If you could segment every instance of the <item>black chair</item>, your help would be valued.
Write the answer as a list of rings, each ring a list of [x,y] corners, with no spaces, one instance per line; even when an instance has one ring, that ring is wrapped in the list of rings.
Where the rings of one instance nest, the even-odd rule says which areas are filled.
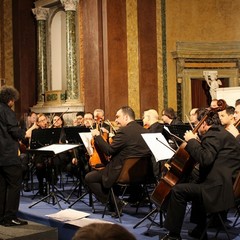
[[[116,182],[114,186],[110,189],[108,197],[108,203],[105,205],[104,211],[102,217],[104,217],[107,207],[108,204],[111,198],[112,199],[113,199],[115,209],[120,222],[121,224],[121,214],[118,207],[117,200],[116,196],[114,192],[114,188],[116,185],[122,187],[120,188],[123,188],[122,198],[128,186],[137,185],[141,185],[143,188],[149,200],[150,205],[151,204],[150,199],[147,188],[147,185],[152,183],[155,179],[153,175],[152,165],[151,162],[151,158],[145,157],[133,157],[125,159],[125,161],[119,177]],[[137,208],[138,210],[138,205]]]
[[[225,224],[222,218],[221,212],[216,212],[218,213],[213,213],[211,214],[208,222],[207,221],[207,225],[202,234],[200,238],[200,240],[204,239],[205,235],[207,232],[208,228],[215,219],[219,220],[220,225],[217,230],[215,236],[216,239],[218,235],[221,230],[222,230],[226,233],[227,237],[229,240],[231,239],[229,235],[229,233]],[[240,213],[240,172],[239,172],[236,179],[235,179],[233,187],[233,191],[235,200],[235,206],[237,210],[237,213],[235,221],[233,225],[233,227],[236,226]]]

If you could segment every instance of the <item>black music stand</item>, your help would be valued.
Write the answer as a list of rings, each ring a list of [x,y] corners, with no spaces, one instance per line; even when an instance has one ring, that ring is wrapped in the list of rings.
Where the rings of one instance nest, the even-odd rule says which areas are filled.
[[[30,149],[37,149],[48,145],[55,144],[59,143],[62,129],[60,128],[49,128],[45,129],[34,129],[32,132],[31,140],[30,145]]]
[[[34,129],[32,132],[30,144],[30,150],[38,149],[39,148],[49,145],[54,144],[58,144],[60,140],[61,132],[61,128],[48,128],[46,129]],[[39,191],[39,189],[35,195],[34,195],[33,199],[38,195]],[[32,155],[39,154],[38,152],[33,152],[32,150]],[[31,184],[33,190],[33,179],[31,179],[32,183]],[[27,151],[29,157],[31,151]]]
[[[75,148],[79,146],[78,144],[53,144],[48,146],[36,149],[32,149],[28,150],[30,152],[28,153],[39,154],[43,154],[49,157],[51,161],[55,156],[57,156],[59,154],[64,152]],[[68,202],[64,197],[62,193],[55,187],[54,182],[55,172],[54,168],[51,168],[51,178],[50,183],[48,183],[49,188],[49,192],[48,195],[42,198],[38,201],[28,207],[30,208],[36,205],[41,202],[45,201],[47,199],[51,199],[52,197],[52,202],[54,206],[56,202],[61,209],[62,209],[58,199],[59,198],[64,201],[67,202]],[[60,193],[62,195],[60,195],[56,193]]]
[[[179,138],[178,140],[176,137],[176,139],[179,143],[179,139],[180,139],[184,140],[182,139],[184,139],[184,135],[187,130],[192,130],[191,126],[189,124],[186,124],[182,125],[168,125],[166,126],[173,135],[172,135],[174,138],[173,134],[174,135],[178,137]]]
[[[69,200],[76,190],[78,189],[78,198],[68,207],[71,208],[76,202],[81,201],[85,204],[89,206],[90,205],[92,205],[92,197],[89,193],[89,190],[84,186],[84,182],[82,174],[82,170],[80,173],[79,180],[75,185],[66,200],[69,201]],[[77,127],[66,127],[64,128],[66,140],[66,142],[71,143],[80,144],[80,147],[83,155],[84,154],[85,156],[85,147],[81,147],[83,146],[83,142],[81,138],[79,133],[88,132],[90,132],[90,129],[85,127],[81,127],[75,126]],[[89,201],[90,203],[88,204],[81,200],[88,194],[90,195],[89,196]],[[81,190],[83,185],[85,191],[83,194]],[[82,168],[85,164],[82,159]]]

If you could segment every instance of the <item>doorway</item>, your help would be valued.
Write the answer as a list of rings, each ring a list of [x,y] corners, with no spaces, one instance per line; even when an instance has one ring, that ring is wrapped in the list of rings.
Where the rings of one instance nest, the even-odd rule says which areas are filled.
[[[209,92],[209,87],[207,83],[204,78],[199,78],[201,79],[191,79],[191,94],[192,104],[192,108],[206,107],[210,106],[211,100],[211,96]],[[220,78],[222,85],[219,87],[229,87],[229,78]]]

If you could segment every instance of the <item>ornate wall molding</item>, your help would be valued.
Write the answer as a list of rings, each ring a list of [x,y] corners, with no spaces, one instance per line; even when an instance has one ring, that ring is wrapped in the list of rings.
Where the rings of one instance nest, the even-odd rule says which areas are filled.
[[[209,42],[204,43],[192,42],[178,42],[176,46],[176,51],[172,52],[172,57],[176,60],[177,70],[177,91],[178,99],[177,97],[178,114],[181,116],[185,116],[190,110],[192,108],[191,103],[192,102],[191,95],[191,79],[204,79],[203,75],[203,71],[209,70],[214,70],[218,71],[218,78],[229,78],[229,87],[239,86],[240,81],[239,78],[240,67],[239,63],[240,57],[240,42]]]

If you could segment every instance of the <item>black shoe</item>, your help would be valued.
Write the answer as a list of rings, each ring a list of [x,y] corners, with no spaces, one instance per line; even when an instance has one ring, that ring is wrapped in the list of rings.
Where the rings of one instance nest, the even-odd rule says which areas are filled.
[[[122,216],[122,211],[123,209],[128,203],[122,200],[118,200],[117,203],[118,208],[120,216]],[[114,211],[111,215],[111,217],[116,218],[118,218],[119,217],[116,209],[115,212]]]
[[[188,235],[193,238],[200,239],[204,230],[205,229],[200,229],[199,227],[195,227],[194,229],[188,231]],[[208,240],[207,232],[206,234],[205,232],[203,239],[204,240]]]
[[[180,240],[183,239],[179,236],[180,237],[173,237],[168,234],[167,234],[162,238],[160,239],[163,240]]]
[[[26,192],[30,192],[31,191],[27,184],[24,184],[23,191]]]
[[[18,219],[19,218],[13,218],[15,219],[5,220],[3,224],[5,227],[16,226],[27,225],[28,223],[27,221]]]

